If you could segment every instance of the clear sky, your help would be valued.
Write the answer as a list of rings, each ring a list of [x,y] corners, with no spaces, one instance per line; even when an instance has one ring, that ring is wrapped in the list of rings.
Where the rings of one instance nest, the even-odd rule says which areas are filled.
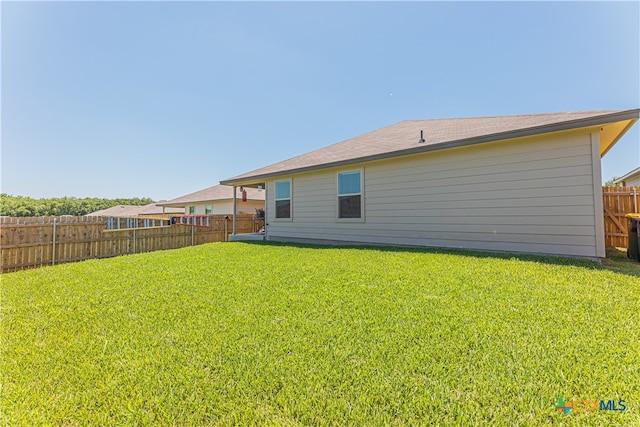
[[[478,2],[468,3],[406,2],[257,2],[1,2],[1,138],[1,192],[34,197],[148,197],[166,200],[217,184],[221,180],[403,120],[612,109],[640,108],[640,4],[636,2]],[[603,180],[624,174],[640,165],[639,123],[603,159]]]

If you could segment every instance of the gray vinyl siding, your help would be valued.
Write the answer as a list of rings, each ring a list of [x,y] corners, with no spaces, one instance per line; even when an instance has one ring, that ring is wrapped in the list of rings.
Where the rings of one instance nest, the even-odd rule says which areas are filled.
[[[292,220],[284,221],[274,220],[274,180],[267,182],[268,214],[268,238],[275,240],[301,240],[308,239],[383,244],[429,246],[598,257],[596,216],[594,200],[594,173],[591,135],[583,131],[562,133],[452,149],[282,177],[292,179]],[[363,184],[364,222],[343,222],[337,219],[337,172],[361,169],[364,175]]]

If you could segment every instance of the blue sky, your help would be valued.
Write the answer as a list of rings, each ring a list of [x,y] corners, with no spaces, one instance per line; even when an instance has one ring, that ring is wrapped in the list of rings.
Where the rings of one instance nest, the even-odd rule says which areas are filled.
[[[403,120],[609,109],[640,108],[640,4],[636,2],[494,2],[452,3],[420,2],[273,2],[153,2],[1,2],[2,193],[35,197],[150,197],[156,200],[173,198],[213,185],[224,179]],[[603,159],[603,181],[640,166],[640,125],[636,125]]]

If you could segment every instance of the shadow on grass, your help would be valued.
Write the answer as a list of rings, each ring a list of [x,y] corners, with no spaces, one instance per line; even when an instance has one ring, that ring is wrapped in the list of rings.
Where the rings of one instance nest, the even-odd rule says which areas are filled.
[[[640,277],[640,263],[636,261],[629,259],[626,254],[626,248],[614,248],[610,247],[606,249],[606,258],[602,262],[604,268],[619,273],[637,277]]]
[[[539,255],[516,253],[490,252],[448,248],[407,247],[376,245],[323,244],[267,241],[245,241],[240,243],[253,245],[280,246],[316,249],[330,249],[334,248],[347,249],[354,249],[387,252],[438,254],[444,254],[478,258],[489,258],[505,260],[515,260],[548,264],[557,265],[575,266],[595,270],[607,270],[635,277],[640,277],[640,263],[626,258],[626,249],[616,248],[607,248],[607,257],[600,262],[587,259],[547,255]]]

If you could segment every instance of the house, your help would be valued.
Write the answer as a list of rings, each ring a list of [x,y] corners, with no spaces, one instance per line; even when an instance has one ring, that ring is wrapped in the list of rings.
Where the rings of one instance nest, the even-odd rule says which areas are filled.
[[[640,167],[633,170],[621,177],[613,181],[614,184],[625,187],[636,186],[640,186]]]
[[[133,217],[137,216],[154,217],[160,217],[172,214],[178,214],[183,213],[182,209],[171,208],[165,209],[157,204],[162,202],[154,202],[143,206],[125,205],[119,205],[109,208],[93,212],[84,216],[125,217]]]
[[[170,200],[157,204],[165,208],[177,208],[181,209],[181,213],[188,214],[234,214],[234,188],[229,186],[220,185],[216,185],[211,187]],[[242,201],[242,194],[239,188],[236,191],[236,209],[238,214],[256,214],[256,209],[263,209],[265,202],[265,192],[260,189],[248,187],[242,190],[246,191],[246,201]]]
[[[164,208],[161,204],[166,201],[162,200],[162,201],[151,203],[142,207],[139,212],[138,216],[153,217],[170,217],[171,215],[180,214],[183,212],[182,209],[176,208]]]
[[[222,181],[225,185],[251,187],[261,186],[266,189],[266,240],[424,246],[592,257],[605,257],[600,159],[639,118],[640,109],[449,119],[415,120],[405,121]]]

